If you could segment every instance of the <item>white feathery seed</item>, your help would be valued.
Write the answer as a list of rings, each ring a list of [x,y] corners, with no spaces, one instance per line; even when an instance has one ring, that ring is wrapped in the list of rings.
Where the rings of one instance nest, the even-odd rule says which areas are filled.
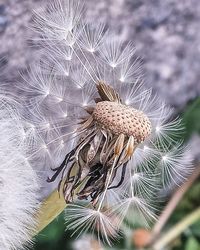
[[[39,36],[35,39],[42,47],[40,59],[30,71],[30,77],[21,83],[17,89],[25,108],[23,115],[27,123],[27,131],[31,136],[31,143],[32,151],[35,152],[32,163],[43,171],[49,168],[58,168],[68,154],[83,140],[84,144],[77,149],[75,157],[70,158],[69,162],[77,161],[82,172],[78,175],[81,180],[87,180],[90,171],[90,176],[97,174],[98,178],[94,176],[94,185],[88,186],[94,188],[97,182],[101,182],[104,168],[97,169],[92,172],[92,166],[85,161],[85,155],[78,155],[88,150],[86,145],[90,146],[87,160],[92,158],[95,153],[100,149],[101,164],[106,157],[102,148],[109,148],[105,141],[110,143],[110,153],[115,148],[115,154],[120,151],[125,160],[122,164],[114,158],[106,161],[109,166],[109,171],[104,180],[104,188],[96,200],[88,196],[86,190],[84,195],[78,194],[83,200],[87,196],[86,206],[76,204],[77,198],[74,193],[73,203],[66,210],[66,216],[67,226],[75,232],[95,231],[98,237],[109,243],[115,238],[120,230],[120,223],[136,220],[138,216],[147,225],[151,220],[155,220],[157,211],[155,201],[159,201],[159,193],[162,188],[181,183],[191,171],[191,162],[180,139],[182,130],[181,121],[177,118],[173,119],[173,112],[155,95],[151,89],[146,89],[142,74],[140,60],[136,54],[135,48],[132,43],[120,40],[106,30],[104,24],[89,24],[82,16],[83,7],[82,1],[74,0],[54,0],[45,8],[35,14],[33,26]],[[149,123],[148,132],[141,141],[136,139],[132,122],[130,125],[132,134],[127,135],[125,130],[121,129],[121,134],[117,135],[110,127],[94,119],[91,114],[99,101],[104,100],[115,104],[116,110],[116,122],[115,127],[125,126],[126,122],[132,120],[123,115],[120,108],[122,103],[127,109],[126,115],[130,115],[130,110],[136,110],[135,121],[139,132],[144,131],[144,127]],[[74,180],[70,175],[73,167],[69,164],[65,166],[66,172],[58,175],[67,175],[69,182],[65,183],[67,187],[64,193],[66,200],[70,200],[71,184]],[[142,113],[146,120],[144,124],[138,114]],[[105,110],[107,119],[110,111],[108,105]],[[86,128],[79,131],[81,123]],[[128,152],[126,157],[122,152],[124,144],[124,152]],[[115,168],[115,164],[119,164],[118,168]],[[97,114],[101,116],[99,109]],[[121,119],[126,119],[123,123]]]
[[[27,135],[26,135],[21,122],[19,119],[14,103],[9,102],[3,95],[1,95],[0,108],[0,157],[1,161],[0,166],[0,249],[5,250],[13,250],[30,245],[33,231],[36,224],[34,217],[34,215],[38,207],[37,194],[38,187],[37,178],[26,157],[27,148],[24,139]]]

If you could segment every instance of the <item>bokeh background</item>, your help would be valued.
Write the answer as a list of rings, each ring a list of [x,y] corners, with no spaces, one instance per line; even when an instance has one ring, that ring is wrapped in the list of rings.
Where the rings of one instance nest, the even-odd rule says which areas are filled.
[[[133,40],[137,49],[137,53],[143,58],[144,75],[147,85],[151,86],[162,98],[165,102],[174,108],[175,113],[182,117],[186,127],[186,132],[182,139],[190,142],[191,148],[191,153],[194,158],[194,165],[196,169],[200,167],[199,163],[200,159],[200,39],[200,0],[85,0],[86,9],[85,16],[89,21],[95,22],[97,19],[105,23],[121,37],[126,40]],[[36,59],[36,51],[27,40],[34,35],[29,27],[32,21],[32,11],[40,8],[47,1],[41,0],[0,0],[0,66],[4,66],[4,75],[8,81],[16,82],[19,77],[19,71],[23,71],[32,61]],[[77,250],[82,249],[88,250],[93,249],[102,249],[95,241],[88,236],[76,241],[65,229],[63,214],[35,238],[36,243],[33,249],[38,250],[68,250],[73,249]],[[179,203],[162,230],[162,236],[175,227],[176,223],[181,221],[189,214],[200,206],[200,182],[198,176]],[[198,219],[192,226],[188,227],[163,249],[178,250],[200,250],[200,222]],[[136,229],[130,229],[126,237],[116,244],[112,249],[139,249],[134,245],[135,241],[135,236],[143,242],[147,237],[147,235],[137,235]],[[175,190],[168,194],[168,201],[172,198]]]

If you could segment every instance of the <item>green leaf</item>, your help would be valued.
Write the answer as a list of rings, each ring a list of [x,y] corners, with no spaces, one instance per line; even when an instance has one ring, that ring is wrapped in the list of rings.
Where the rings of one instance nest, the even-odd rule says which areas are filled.
[[[191,230],[194,236],[200,239],[200,220],[197,222],[193,225],[192,224]]]
[[[192,237],[190,237],[187,241],[186,243],[185,250],[200,250],[200,245],[196,238]]]
[[[184,124],[186,127],[186,138],[188,138],[195,132],[200,134],[200,97],[196,99],[195,100],[195,101],[190,104],[186,109],[183,115],[182,114]]]

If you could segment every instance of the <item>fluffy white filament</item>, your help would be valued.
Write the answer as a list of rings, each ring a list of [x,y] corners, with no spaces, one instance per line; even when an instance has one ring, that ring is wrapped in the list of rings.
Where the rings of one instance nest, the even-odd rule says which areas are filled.
[[[6,250],[21,249],[21,247],[26,245],[29,240],[30,244],[31,234],[33,231],[35,223],[34,220],[34,213],[38,205],[37,200],[37,179],[35,173],[26,159],[26,144],[23,142],[26,135],[13,104],[9,104],[4,97],[0,96],[1,99],[0,104],[0,157],[0,165],[0,250]]]
[[[107,32],[104,25],[87,23],[82,17],[82,1],[62,0],[53,0],[49,5],[47,9],[43,9],[35,15],[34,27],[38,35],[37,41],[42,45],[41,58],[37,64],[30,70],[29,79],[21,83],[19,92],[25,108],[24,115],[27,121],[27,132],[31,136],[30,146],[35,154],[32,162],[43,171],[50,167],[54,168],[59,166],[68,152],[75,146],[80,137],[74,132],[80,122],[80,118],[86,116],[85,106],[95,105],[94,99],[98,96],[96,84],[99,80],[104,81],[117,91],[123,103],[144,112],[152,123],[152,134],[142,143],[136,149],[133,156],[127,165],[127,170],[124,174],[124,180],[121,186],[108,191],[100,199],[100,208],[96,210],[90,206],[86,208],[81,205],[71,205],[66,211],[66,217],[68,224],[75,232],[79,229],[83,231],[97,231],[98,236],[108,242],[117,235],[118,230],[122,221],[133,220],[139,216],[146,225],[155,217],[156,208],[153,201],[158,200],[160,190],[164,187],[181,183],[190,171],[190,159],[185,156],[185,150],[180,143],[181,123],[179,119],[172,120],[172,111],[153,93],[151,89],[146,89],[142,78],[140,61],[135,53],[135,48],[132,44],[120,40]],[[123,170],[119,168],[111,186],[116,186],[120,181]]]

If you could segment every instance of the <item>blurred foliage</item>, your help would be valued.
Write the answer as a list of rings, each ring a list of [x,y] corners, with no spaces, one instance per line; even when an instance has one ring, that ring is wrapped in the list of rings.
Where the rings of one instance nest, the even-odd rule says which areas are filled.
[[[200,177],[193,185],[190,189],[186,194],[183,199],[175,210],[168,223],[167,227],[168,229],[187,215],[200,206]],[[176,250],[200,250],[200,221],[198,221],[189,228],[181,235],[179,239],[172,243],[171,249]],[[182,113],[183,122],[186,128],[185,139],[189,139],[194,133],[200,134],[200,98],[197,98],[196,100],[189,104],[185,111]]]
[[[177,208],[176,208],[167,225],[168,229],[174,225],[176,223],[182,219],[187,215],[192,212],[195,208],[199,207],[200,203],[199,199],[200,195],[200,180],[199,178],[186,194],[184,198],[180,203]],[[200,221],[198,221],[194,224],[183,233],[174,243],[174,247],[171,247],[171,249],[176,250],[200,250]]]
[[[189,104],[185,111],[184,111],[182,115],[183,119],[183,122],[186,128],[186,139],[190,139],[189,138],[193,133],[197,133],[200,134],[200,97],[196,99],[196,100]]]
[[[35,241],[36,243],[34,247],[35,250],[57,250],[55,249],[64,250],[72,250],[72,243],[73,239],[70,235],[71,233],[67,231],[66,233],[65,228],[65,224],[64,217],[64,213],[62,213],[59,217],[50,224],[36,237]]]
[[[62,214],[53,222],[36,237],[35,242],[34,250],[72,250],[72,244],[75,238],[71,237],[71,232],[65,230],[64,215]],[[182,219],[200,205],[200,182],[198,179],[186,194],[174,212],[165,228],[166,230],[172,227],[176,223]],[[200,221],[198,221],[184,232],[181,236],[172,243],[169,249],[172,250],[200,250]],[[183,122],[186,128],[186,132],[182,138],[187,140],[195,133],[200,134],[200,98],[198,98],[187,106],[185,110],[182,114]],[[116,246],[111,250],[118,249],[134,249],[131,243],[131,236],[130,232],[127,232],[126,238],[118,242]]]

